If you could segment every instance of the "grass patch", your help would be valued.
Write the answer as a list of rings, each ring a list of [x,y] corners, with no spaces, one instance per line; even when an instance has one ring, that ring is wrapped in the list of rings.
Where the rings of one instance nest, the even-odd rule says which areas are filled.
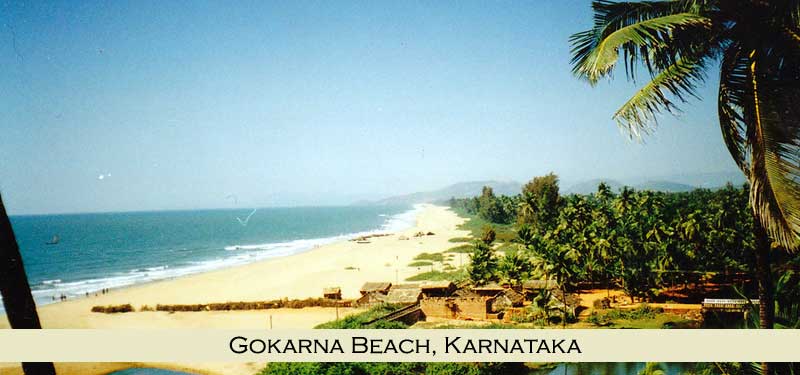
[[[448,239],[448,242],[455,243],[465,243],[470,242],[474,240],[474,238],[468,237],[456,237]]]
[[[465,244],[453,247],[445,251],[447,253],[470,253],[474,250],[474,246],[473,245],[468,243],[469,244]]]
[[[506,242],[508,243],[504,243],[497,247],[496,251],[505,253],[509,251],[512,251],[520,249],[519,248],[518,244],[514,243],[510,243]]]
[[[443,262],[444,258],[442,253],[428,253],[424,252],[422,253],[417,255],[414,259],[415,260],[420,261]]]
[[[452,241],[455,239],[451,239],[451,242],[468,242],[481,237],[485,227],[489,226],[495,230],[496,236],[495,241],[503,243],[512,241],[517,238],[517,235],[513,224],[498,224],[490,222],[476,215],[471,215],[459,209],[454,209],[454,212],[460,216],[467,219],[469,219],[457,227],[461,230],[466,230],[470,232],[470,237],[460,237],[457,239],[468,239],[465,241]]]
[[[432,262],[428,261],[414,261],[407,266],[412,267],[431,266],[434,264]]]
[[[588,317],[586,321],[594,326],[614,328],[651,329],[690,327],[693,322],[675,315],[663,313],[663,309],[645,305],[632,309],[614,309],[603,312],[594,312]]]
[[[347,316],[339,320],[323,323],[314,327],[317,329],[359,329],[363,328],[384,329],[392,329],[407,328],[406,325],[400,322],[389,322],[381,321],[365,326],[364,323],[387,314],[398,309],[403,306],[390,304],[383,304],[371,308],[364,312]]]
[[[406,281],[451,281],[456,282],[464,280],[468,277],[466,270],[462,270],[446,271],[439,271],[437,270],[425,272],[412,276],[406,279]]]

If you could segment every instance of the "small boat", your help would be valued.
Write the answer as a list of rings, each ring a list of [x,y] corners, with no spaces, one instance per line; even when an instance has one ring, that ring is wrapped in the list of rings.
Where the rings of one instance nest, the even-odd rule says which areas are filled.
[[[48,245],[55,245],[59,243],[60,241],[60,239],[58,235],[54,235],[52,239],[51,240],[46,242],[45,244]]]

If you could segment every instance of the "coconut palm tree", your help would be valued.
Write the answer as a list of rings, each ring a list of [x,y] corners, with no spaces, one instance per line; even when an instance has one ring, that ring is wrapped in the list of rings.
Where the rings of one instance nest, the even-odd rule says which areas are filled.
[[[777,247],[792,250],[797,248],[800,231],[800,187],[796,181],[800,176],[800,106],[795,105],[800,99],[800,3],[796,0],[692,0],[619,2],[593,1],[594,23],[592,28],[571,36],[573,73],[593,84],[610,76],[622,53],[627,78],[633,81],[642,70],[648,72],[650,80],[613,115],[615,121],[635,139],[654,130],[658,113],[678,113],[677,105],[697,96],[696,89],[709,73],[719,74],[718,115],[723,138],[734,160],[748,179],[756,242],[756,272],[759,284],[761,328],[772,328],[774,319],[774,308],[770,267],[770,248]],[[778,245],[772,247],[769,237]]]
[[[11,224],[0,196],[0,292],[6,312],[6,315],[11,327],[15,329],[40,329],[41,325],[25,272],[21,256]],[[37,362],[39,363],[22,363],[23,371],[27,374],[56,374],[52,363]]]

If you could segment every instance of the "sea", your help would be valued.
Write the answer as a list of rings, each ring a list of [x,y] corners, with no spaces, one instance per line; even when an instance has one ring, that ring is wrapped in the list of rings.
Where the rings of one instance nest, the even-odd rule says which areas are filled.
[[[241,265],[271,258],[288,256],[310,250],[318,246],[367,234],[400,231],[412,227],[422,206],[362,206],[328,207],[255,208],[176,211],[10,216],[34,298],[39,305],[55,302],[63,295],[70,299],[96,293],[106,288],[113,289]]]

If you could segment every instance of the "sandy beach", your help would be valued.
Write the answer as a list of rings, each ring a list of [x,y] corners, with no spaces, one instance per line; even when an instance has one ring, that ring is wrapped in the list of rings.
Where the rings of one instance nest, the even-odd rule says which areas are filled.
[[[388,236],[370,238],[368,243],[344,241],[318,247],[303,253],[215,271],[115,290],[106,294],[46,305],[39,308],[40,317],[44,328],[190,328],[198,327],[219,328],[269,328],[271,319],[273,328],[312,328],[318,324],[335,319],[336,311],[332,308],[283,309],[227,312],[220,311],[172,313],[160,312],[138,312],[118,314],[91,313],[91,306],[104,305],[131,304],[137,309],[144,305],[153,306],[157,304],[187,304],[244,301],[261,301],[285,298],[294,299],[321,297],[323,287],[341,286],[344,299],[358,297],[360,285],[368,281],[403,282],[408,277],[427,270],[407,266],[421,252],[441,252],[456,245],[448,239],[466,236],[468,232],[456,229],[464,220],[444,206],[424,205],[418,216],[414,227]],[[185,368],[204,374],[253,374],[254,364],[189,364],[170,368]],[[68,364],[58,373],[75,374],[103,374],[129,365],[114,364],[113,368],[94,364]],[[0,365],[1,373],[14,373],[18,365]],[[435,233],[431,236],[413,237],[419,231]],[[340,316],[349,313],[353,309],[339,309]],[[9,328],[4,317],[0,322],[0,327]]]

